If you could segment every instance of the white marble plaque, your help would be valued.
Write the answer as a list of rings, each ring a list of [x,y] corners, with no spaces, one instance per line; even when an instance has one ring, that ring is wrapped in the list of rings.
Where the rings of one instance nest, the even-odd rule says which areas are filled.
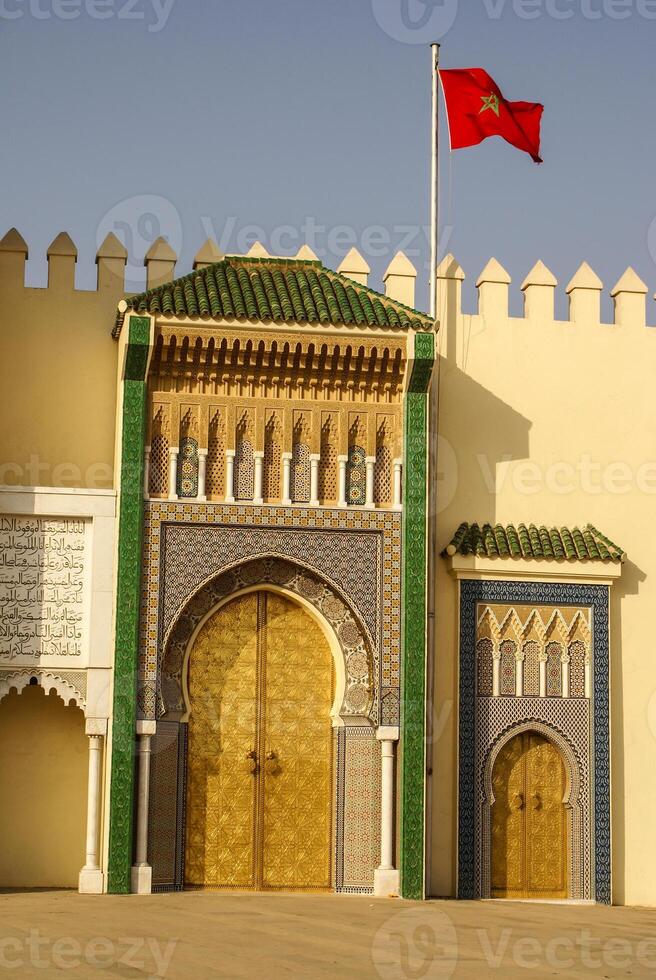
[[[0,515],[0,662],[38,663],[55,659],[80,666],[83,657],[86,631],[86,584],[88,560],[87,524],[84,520]]]

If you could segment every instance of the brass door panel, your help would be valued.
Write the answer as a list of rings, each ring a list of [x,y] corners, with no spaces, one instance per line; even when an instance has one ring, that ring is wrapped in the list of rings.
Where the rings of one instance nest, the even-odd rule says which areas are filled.
[[[185,880],[189,886],[222,885],[237,887],[254,887],[254,813],[256,782],[249,770],[248,753],[256,748],[257,705],[255,694],[257,682],[257,595],[248,594],[229,603],[207,621],[198,636],[190,657],[189,684],[190,706],[187,790]]]
[[[298,603],[264,590],[232,600],[207,621],[198,636],[190,657],[189,674],[190,711],[187,806],[186,882],[190,887],[295,889],[330,887],[332,764],[332,737],[330,715],[333,687],[332,653],[320,628]]]
[[[529,897],[567,898],[567,824],[565,808],[563,801],[566,789],[565,769],[560,752],[550,741],[531,732],[526,756],[528,797],[527,820],[527,890]]]
[[[526,732],[515,737],[504,746],[497,757],[492,776],[492,784],[495,801],[491,809],[491,897],[520,898],[567,898],[567,820],[563,799],[566,787],[565,769],[560,752],[549,740],[534,732]]]
[[[524,846],[525,828],[525,766],[523,737],[519,736],[509,741],[500,751],[493,770],[492,785],[495,801],[492,808],[491,821],[491,883],[493,898],[500,893],[522,894],[525,886],[525,850]]]
[[[268,593],[266,597],[266,661],[264,717],[263,865],[262,882],[264,887],[286,889],[303,887],[330,888],[330,864],[332,753],[330,710],[332,702],[332,655],[320,627],[300,606],[276,594]]]

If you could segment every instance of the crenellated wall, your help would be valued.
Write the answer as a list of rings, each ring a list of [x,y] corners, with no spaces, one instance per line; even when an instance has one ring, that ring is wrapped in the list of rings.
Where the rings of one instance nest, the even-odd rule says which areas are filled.
[[[2,425],[0,431],[0,485],[49,486],[106,489],[113,486],[117,346],[110,333],[118,301],[124,292],[124,272],[128,252],[111,233],[97,252],[98,281],[96,291],[77,290],[74,283],[77,249],[66,232],[57,236],[48,249],[48,282],[44,288],[25,287],[25,267],[29,248],[14,228],[0,242],[0,290],[2,347],[3,355],[0,359],[0,389],[2,393]]]
[[[113,487],[117,362],[118,348],[111,334],[119,301],[123,298],[127,250],[113,233],[109,234],[96,253],[97,285],[94,291],[75,289],[77,249],[67,232],[60,233],[47,249],[47,284],[43,287],[27,287],[24,280],[29,247],[16,229],[11,229],[0,241],[0,289],[2,346],[3,356],[0,360],[0,389],[2,393],[0,440],[0,486],[58,486],[68,488],[106,489]],[[392,260],[384,275],[385,295],[412,306],[417,271],[401,251]],[[175,279],[177,255],[162,237],[154,242],[144,257],[148,289]],[[338,271],[366,286],[370,267],[356,249],[349,250]],[[208,240],[195,256],[194,270],[224,258],[215,242]],[[262,245],[256,242],[248,256],[268,256]],[[297,258],[317,258],[307,246],[301,247]],[[259,394],[253,391],[247,393],[252,400]],[[372,454],[376,439],[370,439]]]
[[[612,900],[617,903],[656,905],[656,852],[651,829],[656,821],[656,786],[653,779],[653,760],[656,749],[656,674],[653,664],[653,611],[656,606],[656,555],[651,528],[656,505],[656,413],[654,409],[654,379],[656,375],[656,329],[647,326],[647,286],[628,268],[610,292],[614,303],[613,323],[600,322],[602,283],[585,262],[565,287],[569,300],[569,319],[554,319],[556,277],[539,261],[523,280],[524,316],[508,316],[510,275],[492,258],[478,278],[478,311],[462,311],[461,290],[465,274],[451,255],[440,264],[438,309],[440,345],[437,549],[442,551],[461,521],[581,526],[591,522],[625,550],[629,557],[611,591]],[[434,713],[432,842],[432,893],[453,895],[455,886],[457,681],[456,676],[457,625],[456,586],[442,559],[438,559],[436,590],[437,648]]]

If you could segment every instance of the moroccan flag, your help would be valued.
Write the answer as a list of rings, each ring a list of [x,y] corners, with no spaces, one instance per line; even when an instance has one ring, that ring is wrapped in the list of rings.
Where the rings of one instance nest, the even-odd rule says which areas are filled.
[[[536,103],[507,101],[492,78],[481,68],[443,69],[439,71],[446,104],[449,127],[451,150],[479,144],[489,136],[500,136],[517,148],[528,153],[536,163],[541,163],[540,152],[540,127],[543,105]]]

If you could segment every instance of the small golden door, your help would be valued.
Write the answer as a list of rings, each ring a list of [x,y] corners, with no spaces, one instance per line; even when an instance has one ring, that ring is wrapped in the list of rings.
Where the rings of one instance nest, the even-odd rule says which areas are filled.
[[[566,775],[562,756],[554,744],[538,733],[529,731],[515,736],[501,749],[495,763],[492,778],[494,801],[491,810],[491,894],[493,898],[567,898],[567,814],[563,801],[566,790]]]
[[[190,707],[186,823],[185,880],[187,887],[250,889],[326,889],[330,887],[332,771],[332,730],[330,716],[333,692],[332,652],[319,625],[299,604],[283,595],[264,590],[233,598],[202,626],[190,655],[188,685]]]

